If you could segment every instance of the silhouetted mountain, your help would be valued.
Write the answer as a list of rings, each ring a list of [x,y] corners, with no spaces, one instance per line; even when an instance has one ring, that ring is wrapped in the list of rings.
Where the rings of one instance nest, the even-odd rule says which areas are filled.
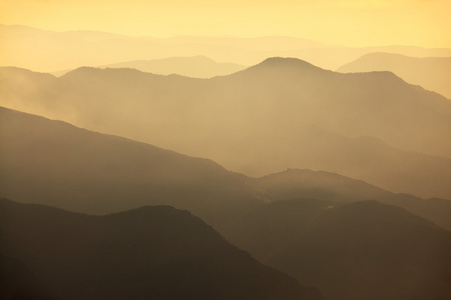
[[[342,74],[323,70],[300,60],[272,58],[258,65],[232,75],[204,80],[174,76],[160,76],[127,69],[108,69],[80,68],[61,77],[41,81],[23,71],[1,68],[0,92],[4,106],[67,121],[88,129],[124,136],[195,156],[209,157],[229,169],[253,176],[261,176],[288,168],[302,168],[328,171],[360,179],[392,191],[409,193],[424,197],[451,198],[450,182],[451,178],[451,143],[446,137],[451,129],[451,103],[446,98],[406,83],[391,73],[385,72],[358,74]]]
[[[410,57],[398,54],[386,53],[369,53],[354,61],[340,67],[336,71],[345,73],[354,72],[386,71],[390,71],[412,84],[421,85],[423,88],[434,91],[443,95],[449,99],[451,99],[451,69],[451,57],[428,57],[422,58]]]
[[[216,76],[220,76],[232,74],[245,68],[245,66],[231,63],[218,63],[204,56],[195,56],[193,57],[173,57],[155,60],[137,60],[112,64],[100,66],[97,67],[102,68],[130,68],[154,74],[167,75],[176,74],[189,77],[200,78],[210,78]],[[73,70],[63,70],[65,71],[52,72],[53,75],[57,76],[61,76]]]
[[[47,289],[65,299],[321,299],[319,293],[313,288],[301,288],[295,280],[276,270],[262,265],[256,261],[247,253],[231,245],[209,226],[186,211],[180,211],[168,206],[143,207],[138,209],[105,216],[92,216],[73,213],[45,206],[16,203],[2,198],[0,202],[1,226],[1,253],[20,259],[36,274]]]
[[[447,299],[451,293],[451,233],[402,209],[372,201],[356,202],[351,204],[339,205],[330,201],[296,199],[268,204],[249,213],[228,230],[227,236],[241,248],[254,252],[260,260],[297,277],[301,284],[318,286],[327,299],[352,299],[359,300],[382,299]]]

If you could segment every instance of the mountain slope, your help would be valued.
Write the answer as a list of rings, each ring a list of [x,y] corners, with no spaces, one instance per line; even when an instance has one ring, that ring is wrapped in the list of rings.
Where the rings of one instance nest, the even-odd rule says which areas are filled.
[[[329,171],[360,179],[393,191],[410,193],[423,197],[451,198],[451,192],[448,183],[451,179],[451,141],[447,136],[451,129],[451,104],[446,98],[406,83],[391,73],[343,74],[323,70],[305,62],[294,59],[272,58],[258,65],[232,75],[204,80],[174,76],[159,76],[132,70],[80,68],[60,78],[15,69],[1,68],[0,92],[4,106],[67,121],[88,129],[124,136],[137,140],[148,142],[194,156],[209,157],[229,169],[253,176],[261,176],[288,168],[304,168]]]
[[[210,160],[190,157],[150,145],[112,136],[96,133],[81,129],[60,121],[51,121],[44,118],[0,108],[0,138],[1,142],[0,171],[1,177],[0,188],[3,196],[17,199],[22,202],[32,199],[37,202],[80,212],[101,213],[114,212],[151,204],[174,205],[179,208],[188,209],[208,220],[213,219],[218,223],[230,212],[260,203],[244,185],[243,176],[229,172]]]
[[[278,271],[262,265],[252,259],[250,255],[232,246],[210,227],[186,211],[182,211],[166,206],[145,207],[116,214],[96,217],[74,213],[40,205],[20,204],[2,198],[1,203],[1,252],[22,260],[36,274],[49,290],[65,299],[205,299],[320,299],[319,293],[312,289],[305,289],[300,287],[295,280]]]
[[[424,88],[439,93],[451,100],[451,90],[449,82],[451,82],[451,57],[426,57],[424,58],[410,57],[398,54],[386,53],[371,53],[365,55],[354,61],[340,67],[336,71],[345,73],[356,72],[389,71],[394,73],[408,82],[412,84],[420,85]]]
[[[227,235],[229,239],[244,249],[255,252],[260,260],[297,277],[301,284],[317,285],[327,299],[354,299],[359,300],[382,299],[447,299],[451,293],[451,256],[451,233],[402,209],[372,201],[356,202],[351,204],[341,205],[328,201],[301,199],[294,199],[287,201],[279,201],[253,211],[236,223],[236,227],[230,229]]]
[[[451,201],[437,198],[423,199],[406,194],[398,194],[392,193],[362,181],[353,179],[336,174],[322,171],[300,170],[290,169],[283,172],[272,174],[250,181],[250,186],[258,191],[265,197],[273,202],[282,200],[299,199],[315,199],[324,201],[328,203],[345,204],[365,200],[376,200],[382,203],[388,204],[400,207],[414,214],[429,220],[451,231]]]

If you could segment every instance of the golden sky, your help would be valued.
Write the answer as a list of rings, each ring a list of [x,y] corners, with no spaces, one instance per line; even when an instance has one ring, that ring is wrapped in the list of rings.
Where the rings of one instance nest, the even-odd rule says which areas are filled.
[[[407,45],[430,47],[451,47],[451,0],[286,0],[98,0],[0,0],[0,24],[17,24],[58,31],[73,30],[96,30],[136,36],[147,36],[164,37],[184,35],[216,36],[225,35],[244,37],[251,37],[273,35],[282,35],[306,38],[330,44],[350,46]]]

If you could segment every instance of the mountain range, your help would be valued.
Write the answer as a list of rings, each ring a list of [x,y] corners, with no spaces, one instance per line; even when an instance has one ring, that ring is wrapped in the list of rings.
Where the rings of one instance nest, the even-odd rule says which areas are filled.
[[[196,56],[192,57],[173,57],[155,60],[140,60],[130,61],[106,65],[98,66],[100,68],[129,68],[139,70],[144,72],[162,75],[168,75],[175,74],[188,77],[201,78],[210,78],[216,76],[222,76],[231,74],[239,71],[245,68],[245,66],[231,63],[218,63],[204,56]],[[64,71],[52,72],[52,75],[61,76],[73,70],[66,70]]]
[[[251,178],[229,171],[209,160],[191,157],[123,138],[87,131],[65,123],[2,108],[0,112],[0,159],[0,190],[3,196],[23,202],[51,205],[84,213],[115,213],[98,217],[32,204],[19,204],[3,199],[1,253],[13,270],[5,273],[13,275],[24,271],[22,265],[39,278],[39,282],[15,282],[15,286],[24,286],[29,292],[57,297],[72,289],[71,284],[83,284],[82,290],[98,297],[102,293],[113,293],[119,297],[129,294],[132,287],[136,293],[149,293],[134,276],[153,279],[151,272],[137,267],[130,271],[127,267],[138,263],[134,260],[153,253],[154,246],[145,246],[156,233],[149,230],[162,220],[165,234],[173,232],[169,224],[180,225],[184,232],[175,236],[193,237],[186,232],[191,227],[177,221],[179,214],[190,220],[190,214],[166,206],[172,205],[179,209],[187,209],[209,223],[235,245],[249,252],[260,261],[295,276],[303,286],[317,286],[327,299],[408,299],[413,294],[420,299],[445,299],[449,292],[449,263],[450,233],[439,226],[450,229],[451,201],[440,199],[420,199],[413,196],[391,193],[366,183],[330,173],[305,170],[290,170],[258,178]],[[111,287],[112,278],[98,272],[106,269],[111,274],[130,276],[132,283]],[[300,290],[281,278],[299,296],[319,297],[314,289]],[[187,247],[170,245],[163,253],[178,255],[176,250]],[[75,268],[71,276],[61,273],[60,262],[64,268]],[[103,279],[94,287],[87,274]],[[195,242],[189,240],[193,253],[202,254]],[[199,277],[199,268],[187,275],[194,280]],[[170,286],[174,282],[158,281],[158,286]],[[176,274],[187,274],[176,268],[171,270]],[[198,219],[194,223],[210,228]],[[114,260],[127,264],[112,264]],[[87,249],[81,253],[73,249]],[[418,216],[434,221],[436,225]],[[239,274],[249,274],[242,269]],[[192,293],[202,293],[193,288]]]
[[[337,69],[338,72],[348,73],[353,72],[391,71],[409,83],[419,85],[426,89],[437,92],[451,100],[451,88],[449,83],[451,82],[451,57],[427,57],[419,58],[390,53],[369,53],[354,61],[344,65]]]
[[[218,229],[224,228],[236,218],[249,211],[271,202],[299,198],[311,198],[344,203],[373,199],[402,207],[451,230],[451,201],[440,199],[422,199],[407,195],[392,193],[360,181],[330,173],[305,170],[291,170],[259,178],[252,178],[229,171],[211,160],[191,157],[146,144],[119,137],[88,131],[63,122],[1,108],[0,113],[0,153],[1,196],[21,202],[35,202],[78,212],[101,214],[123,211],[147,205],[170,205],[190,211]]]
[[[279,56],[294,57],[305,60],[324,68],[333,70],[368,53],[375,52],[387,52],[419,57],[451,57],[451,49],[430,49],[408,46],[391,46],[356,48],[335,46],[300,38],[279,36],[248,38],[226,37],[199,37],[187,36],[168,38],[142,37],[133,37],[103,32],[87,31],[74,31],[58,32],[17,25],[0,25],[0,38],[3,42],[0,66],[16,66],[42,72],[53,72],[61,70],[72,69],[82,66],[98,66],[127,61],[163,59],[169,57],[186,57],[202,55],[219,62],[229,62],[241,65],[254,65],[268,57]]]
[[[66,121],[91,130],[118,135],[154,144],[189,155],[213,159],[228,169],[254,176],[261,176],[288,168],[297,168],[329,171],[365,181],[391,191],[407,193],[422,197],[435,197],[451,199],[451,141],[447,136],[451,129],[451,103],[444,97],[409,84],[389,72],[377,72],[357,74],[343,74],[321,69],[306,62],[295,59],[271,58],[255,66],[231,75],[205,79],[188,78],[176,75],[160,76],[129,69],[108,69],[80,68],[60,77],[14,68],[0,68],[0,92],[3,106]]]

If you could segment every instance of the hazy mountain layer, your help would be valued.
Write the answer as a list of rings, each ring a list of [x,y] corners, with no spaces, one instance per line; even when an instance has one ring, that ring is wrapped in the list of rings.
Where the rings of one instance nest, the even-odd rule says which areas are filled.
[[[232,173],[210,160],[190,157],[149,145],[114,136],[105,135],[81,129],[59,121],[55,121],[2,108],[0,112],[0,138],[1,142],[0,169],[0,190],[3,196],[26,202],[32,199],[36,202],[79,212],[100,213],[110,213],[134,208],[144,205],[163,204],[193,211],[207,220],[214,219],[217,225],[239,207],[240,211],[248,206],[254,206],[261,202],[245,185],[244,176]]]
[[[451,57],[427,57],[423,58],[409,57],[403,55],[388,53],[372,53],[364,55],[360,58],[337,69],[337,71],[346,73],[353,72],[387,71],[391,71],[411,84],[417,84],[428,90],[434,91],[443,95],[451,100]]]
[[[446,229],[451,231],[451,201],[443,199],[432,198],[430,199],[422,199],[406,194],[395,194],[374,186],[362,181],[353,179],[336,174],[327,172],[306,170],[289,170],[274,174],[251,180],[249,185],[258,191],[266,198],[274,202],[281,200],[300,199],[319,199],[326,203],[345,204],[365,200],[377,200],[383,203],[401,207],[414,214],[430,220]]]
[[[80,66],[96,66],[115,63],[123,61],[159,59],[176,56],[194,56],[203,55],[209,57],[218,62],[230,62],[242,65],[253,65],[271,56],[286,56],[300,58],[327,69],[335,69],[368,53],[375,52],[387,52],[419,57],[434,56],[447,57],[451,56],[451,49],[428,49],[417,47],[395,46],[355,48],[331,46],[305,39],[279,36],[251,38],[221,37],[178,37],[165,39],[148,37],[131,37],[109,33],[88,31],[77,31],[57,32],[16,25],[0,25],[0,40],[2,40],[2,55],[0,61],[0,66],[16,66],[42,72],[49,72],[76,68]]]
[[[451,198],[451,139],[447,138],[451,129],[451,104],[446,98],[406,83],[391,73],[341,74],[323,70],[298,60],[274,58],[236,74],[204,80],[173,76],[159,76],[128,69],[110,69],[104,70],[89,68],[78,69],[60,78],[13,68],[0,68],[0,93],[5,106],[71,122],[79,126],[148,142],[184,153],[213,159],[229,169],[255,176],[260,176],[288,168],[304,168],[329,171],[360,179],[393,191],[410,193],[423,197]]]
[[[305,170],[292,170],[255,179],[230,172],[209,160],[189,157],[149,145],[117,137],[87,131],[60,121],[55,121],[2,108],[0,112],[0,177],[0,189],[2,196],[16,199],[22,202],[31,201],[86,213],[103,214],[155,204],[172,205],[177,208],[188,209],[218,229],[226,228],[235,218],[269,202],[298,198],[311,198],[344,203],[362,200],[374,199],[402,207],[451,230],[451,201],[438,199],[421,199],[407,195],[397,195],[360,181],[330,173]]]
[[[287,201],[279,201],[257,209],[249,213],[236,223],[235,227],[230,228],[227,237],[236,244],[256,255],[262,261],[279,268],[297,277],[301,284],[317,285],[327,299],[353,299],[357,300],[396,299],[447,299],[451,293],[451,233],[402,209],[372,201],[358,202],[341,206],[329,201],[296,199]]]
[[[246,66],[230,63],[218,63],[204,56],[195,56],[193,57],[173,57],[155,60],[137,60],[112,64],[100,66],[97,67],[102,68],[129,68],[139,70],[145,72],[162,75],[167,75],[176,74],[188,77],[199,78],[210,78],[216,76],[222,76],[231,74],[244,69]],[[65,71],[52,72],[53,75],[57,76],[61,76],[73,70],[63,70]]]
[[[230,63],[218,63],[204,56],[197,56],[195,57],[176,57],[157,60],[146,60],[125,62],[101,66],[99,67],[108,68],[131,68],[146,72],[163,75],[176,74],[189,77],[200,78],[210,78],[216,76],[222,76],[231,74],[243,70],[246,66]]]
[[[79,214],[44,206],[17,203],[4,199],[0,199],[1,228],[1,253],[21,260],[37,277],[48,290],[64,299],[247,299],[321,299],[319,293],[313,288],[301,288],[295,280],[278,271],[260,264],[247,253],[231,245],[209,226],[186,211],[180,211],[168,206],[143,207],[133,210],[105,216],[91,216]]]

